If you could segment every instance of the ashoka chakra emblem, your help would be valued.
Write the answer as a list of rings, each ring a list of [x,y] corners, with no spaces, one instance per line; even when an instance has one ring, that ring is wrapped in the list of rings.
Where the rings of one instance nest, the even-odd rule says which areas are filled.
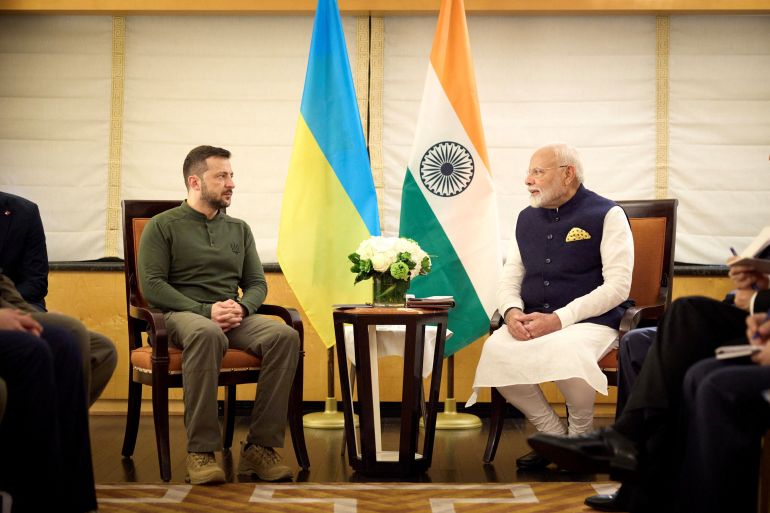
[[[448,197],[458,195],[468,187],[472,180],[475,168],[472,154],[463,146],[453,141],[445,141],[433,145],[424,155],[420,163],[420,178],[427,189],[437,196]]]

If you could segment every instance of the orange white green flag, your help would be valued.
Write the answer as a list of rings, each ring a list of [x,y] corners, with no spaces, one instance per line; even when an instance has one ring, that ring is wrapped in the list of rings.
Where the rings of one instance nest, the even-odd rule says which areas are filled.
[[[495,308],[495,292],[502,265],[495,193],[481,120],[463,0],[442,0],[436,33],[434,38],[414,141],[403,186],[399,235],[414,239],[432,258],[432,272],[413,283],[409,291],[417,296],[453,295],[457,305],[449,314],[449,328],[455,333],[447,342],[445,355],[451,355],[487,332],[490,316]]]

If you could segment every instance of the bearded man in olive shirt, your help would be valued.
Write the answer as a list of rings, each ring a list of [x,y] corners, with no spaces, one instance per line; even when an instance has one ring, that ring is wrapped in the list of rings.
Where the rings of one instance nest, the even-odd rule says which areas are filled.
[[[226,215],[222,210],[230,205],[234,187],[229,150],[210,146],[200,146],[190,151],[183,164],[183,173],[188,195],[182,205],[153,217],[142,233],[138,258],[139,275],[142,293],[150,304],[165,311],[165,319],[170,342],[183,350],[185,423],[188,439],[187,469],[190,483],[197,484],[224,482],[225,476],[213,454],[222,448],[217,408],[217,382],[222,359],[228,347],[240,349],[262,358],[259,385],[246,441],[242,443],[238,473],[255,474],[262,480],[275,481],[290,478],[292,473],[273,448],[283,446],[289,394],[299,358],[299,336],[295,330],[282,323],[254,314],[266,297],[267,284],[251,231],[245,222]]]

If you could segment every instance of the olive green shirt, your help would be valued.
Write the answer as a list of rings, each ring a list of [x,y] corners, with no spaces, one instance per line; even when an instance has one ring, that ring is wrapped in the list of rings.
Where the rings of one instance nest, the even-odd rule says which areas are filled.
[[[211,220],[190,207],[185,201],[180,206],[157,215],[149,221],[141,236],[138,258],[138,273],[142,293],[150,305],[165,311],[189,311],[210,318],[212,303],[229,299],[239,301],[246,309],[248,314],[253,314],[265,300],[267,289],[264,273],[249,226],[243,221],[220,212]],[[243,291],[242,298],[238,298],[238,287]]]
[[[8,277],[0,273],[0,308],[9,308],[21,311],[25,313],[34,313],[39,311],[26,302],[19,293],[15,286],[14,282]]]

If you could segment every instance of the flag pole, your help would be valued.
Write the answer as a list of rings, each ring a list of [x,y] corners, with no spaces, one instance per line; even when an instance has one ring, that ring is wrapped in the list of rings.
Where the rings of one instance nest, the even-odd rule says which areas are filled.
[[[317,412],[306,414],[303,418],[303,426],[308,428],[323,429],[341,429],[344,425],[344,420],[343,413],[338,411],[334,388],[334,346],[327,348],[327,396],[325,402],[325,408],[323,412]]]
[[[437,414],[436,429],[445,430],[449,430],[472,429],[481,427],[482,423],[479,417],[472,414],[462,413],[457,413],[456,401],[454,395],[454,354],[447,357],[447,396],[444,403],[444,412]]]

